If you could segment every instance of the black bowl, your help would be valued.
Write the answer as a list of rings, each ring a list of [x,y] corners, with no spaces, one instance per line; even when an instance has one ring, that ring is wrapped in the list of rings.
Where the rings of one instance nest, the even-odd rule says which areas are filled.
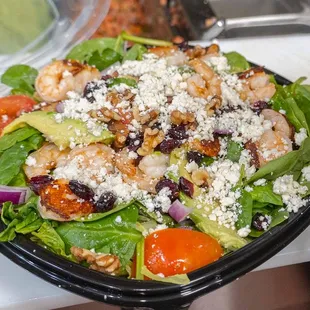
[[[186,285],[178,285],[168,284],[152,281],[141,281],[109,276],[98,272],[92,271],[82,266],[66,260],[48,251],[32,242],[24,236],[18,236],[13,242],[0,244],[0,252],[19,265],[45,280],[77,294],[91,299],[125,307],[147,307],[155,309],[176,309],[185,308],[198,297],[210,292],[227,284],[255,268],[270,258],[282,249],[298,236],[310,223],[310,203],[308,205],[300,209],[298,213],[292,214],[285,224],[275,227],[241,249],[225,256],[218,261],[189,274],[190,284]],[[279,75],[275,75],[278,84],[289,84],[289,81]]]

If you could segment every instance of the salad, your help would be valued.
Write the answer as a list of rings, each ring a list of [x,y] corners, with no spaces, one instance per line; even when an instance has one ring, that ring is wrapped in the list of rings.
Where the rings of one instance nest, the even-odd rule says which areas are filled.
[[[54,253],[98,272],[141,280],[146,279],[182,284],[189,283],[188,273],[214,262],[231,251],[237,250],[272,228],[285,222],[289,216],[307,204],[310,186],[310,87],[302,84],[304,77],[289,85],[278,85],[274,76],[266,73],[263,67],[252,67],[243,56],[236,52],[222,53],[216,43],[206,47],[189,45],[185,42],[175,45],[169,42],[132,36],[123,32],[119,37],[92,39],[75,46],[63,60],[54,60],[39,71],[26,65],[14,65],[2,75],[1,81],[12,88],[11,95],[0,99],[1,128],[0,149],[0,184],[1,220],[5,227],[0,234],[0,242],[12,241],[19,234],[25,235],[34,242]]]

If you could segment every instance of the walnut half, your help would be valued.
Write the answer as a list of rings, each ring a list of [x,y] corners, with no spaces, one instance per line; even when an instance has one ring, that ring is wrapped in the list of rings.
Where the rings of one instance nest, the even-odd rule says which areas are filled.
[[[170,115],[171,121],[172,123],[176,125],[187,124],[193,123],[195,121],[195,117],[193,113],[187,112],[184,113],[177,110],[175,110],[171,112],[171,117]]]
[[[92,251],[74,246],[72,246],[70,250],[72,254],[79,262],[84,261],[86,261],[89,265],[90,263],[89,269],[95,270],[103,273],[112,275],[116,275],[120,272],[120,268],[121,266],[119,258],[115,255],[109,254],[97,254],[92,252]]]
[[[147,128],[144,132],[144,138],[143,142],[141,146],[137,151],[137,153],[141,156],[145,156],[152,153],[156,146],[160,144],[164,139],[165,136],[163,131],[160,130],[156,128],[155,129]]]

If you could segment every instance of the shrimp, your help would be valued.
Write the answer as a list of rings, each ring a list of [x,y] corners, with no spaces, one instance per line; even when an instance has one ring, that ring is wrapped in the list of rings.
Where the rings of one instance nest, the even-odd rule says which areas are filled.
[[[98,143],[82,147],[75,147],[69,152],[67,157],[59,159],[57,162],[57,168],[66,166],[73,160],[77,158],[78,160],[78,164],[79,168],[84,169],[91,168],[92,171],[98,171],[102,168],[106,168],[106,173],[114,173],[114,150],[108,146]]]
[[[147,163],[149,166],[149,162],[144,162],[144,164],[141,164],[142,169],[144,169],[147,173],[145,173],[141,169],[140,167],[136,167],[135,160],[129,157],[129,153],[127,148],[124,148],[121,152],[117,153],[115,163],[116,167],[122,174],[123,179],[125,183],[131,184],[136,183],[139,189],[147,191],[151,193],[156,193],[155,187],[159,180],[159,179],[153,177],[155,171],[150,171],[146,169]],[[151,175],[146,174],[151,173]]]
[[[43,145],[40,149],[34,152],[29,155],[23,168],[26,175],[29,180],[33,177],[41,175],[45,175],[49,174],[50,170],[56,167],[58,161],[63,160],[68,154],[70,150],[67,149],[60,151],[56,145],[52,143],[48,143]]]
[[[73,61],[65,60],[57,60],[46,66],[40,71],[38,76],[35,82],[35,88],[39,96],[45,101],[49,102],[53,102],[63,100],[67,98],[67,93],[70,91],[75,91],[81,94],[88,82],[95,79],[100,79],[101,76],[99,70],[94,67],[72,60]]]
[[[263,111],[262,109],[261,115],[263,115],[265,120],[270,120],[272,124],[273,129],[276,131],[281,132],[287,136],[287,137],[291,137],[293,132],[292,133],[292,128],[285,118],[282,114],[271,109],[264,109]]]
[[[150,47],[149,52],[155,54],[160,57],[165,57],[168,65],[170,66],[174,65],[175,66],[183,65],[183,64],[187,63],[188,59],[186,55],[175,46],[170,46],[172,47],[157,47],[151,48]]]
[[[158,178],[162,177],[165,173],[167,169],[169,160],[169,156],[164,154],[151,154],[144,157],[143,157],[138,166],[145,174],[149,176],[154,178]]]
[[[243,101],[247,99],[252,103],[261,100],[268,100],[272,98],[276,91],[275,85],[269,81],[269,76],[264,72],[262,68],[259,68],[255,70],[249,70],[242,74],[241,79],[245,80],[245,82],[242,86],[242,91],[240,92],[240,96]]]
[[[43,187],[40,191],[40,202],[38,205],[38,210],[41,216],[46,219],[50,219],[60,221],[69,221],[73,220],[78,217],[89,215],[89,214],[94,212],[95,210],[94,206],[92,202],[81,199],[72,192],[69,186],[69,181],[64,179],[59,179],[53,181],[49,184]]]
[[[192,59],[189,63],[198,74],[191,77],[187,80],[187,89],[190,95],[195,97],[199,97],[206,98],[209,96],[221,96],[221,80],[218,75],[214,72],[212,68],[208,66],[205,62],[199,59]],[[205,82],[203,86],[203,81]],[[197,77],[200,76],[201,78]]]
[[[256,144],[258,151],[258,155],[260,166],[264,166],[268,162],[272,160],[280,157],[286,154],[292,150],[292,141],[281,131],[274,131],[270,129],[264,132],[260,139]]]

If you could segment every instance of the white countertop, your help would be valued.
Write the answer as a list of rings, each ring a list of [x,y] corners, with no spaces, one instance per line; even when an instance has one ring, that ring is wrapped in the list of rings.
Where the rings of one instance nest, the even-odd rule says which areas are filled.
[[[307,76],[310,84],[310,35],[299,35],[297,36],[286,36],[274,38],[239,39],[220,41],[221,49],[226,52],[235,50],[243,54],[247,59],[259,64],[261,64],[291,80],[295,80],[301,76]],[[88,299],[80,297],[50,284],[36,277],[27,271],[16,265],[0,254],[0,264],[1,268],[0,279],[0,309],[33,310],[41,310],[50,309],[88,302]],[[259,270],[310,261],[310,227],[304,233],[278,254],[258,268]]]

